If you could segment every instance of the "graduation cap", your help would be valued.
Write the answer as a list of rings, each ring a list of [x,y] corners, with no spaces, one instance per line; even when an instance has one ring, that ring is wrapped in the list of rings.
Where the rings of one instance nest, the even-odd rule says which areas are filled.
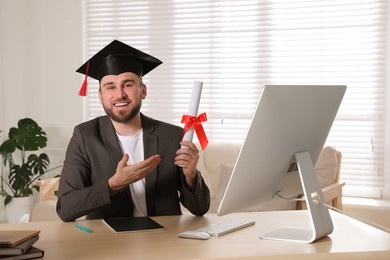
[[[84,81],[79,91],[79,95],[84,96],[86,95],[87,81],[88,76],[99,81],[106,75],[117,75],[126,72],[132,72],[142,78],[142,77],[162,63],[160,60],[150,55],[132,47],[117,40],[114,40],[93,56],[78,69],[75,71],[85,75]]]

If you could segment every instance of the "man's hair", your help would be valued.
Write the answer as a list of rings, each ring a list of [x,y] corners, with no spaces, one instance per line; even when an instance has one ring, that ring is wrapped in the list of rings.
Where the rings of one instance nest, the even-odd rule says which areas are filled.
[[[139,81],[139,85],[142,86],[144,85],[142,77],[138,76]],[[101,81],[99,81],[99,90],[97,91],[101,92]]]

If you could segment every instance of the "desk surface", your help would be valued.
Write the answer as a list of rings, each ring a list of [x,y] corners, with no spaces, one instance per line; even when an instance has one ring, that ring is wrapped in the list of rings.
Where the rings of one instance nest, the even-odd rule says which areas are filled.
[[[306,244],[265,240],[259,239],[259,234],[270,231],[282,225],[304,227],[309,222],[305,211],[279,211],[275,212],[262,212],[240,213],[231,214],[221,217],[212,214],[201,217],[187,215],[177,216],[154,217],[152,218],[165,227],[165,231],[138,232],[132,233],[116,233],[111,230],[100,220],[88,220],[65,223],[59,221],[47,222],[33,222],[21,224],[0,224],[0,230],[41,229],[40,239],[36,242],[36,246],[45,250],[45,259],[124,259],[128,258],[135,259],[201,259],[222,258],[259,259],[266,257],[273,259],[290,259],[292,254],[302,259],[309,259],[314,257],[318,259],[329,259],[329,253],[333,253],[331,259],[345,259],[347,253],[353,259],[362,259],[374,255],[375,259],[390,259],[390,234],[348,217],[335,212],[331,212],[334,225],[334,230],[332,234],[311,244]],[[208,240],[197,240],[177,238],[177,234],[186,230],[192,230],[227,219],[236,217],[243,218],[251,218],[256,221],[256,225],[219,237],[213,237]],[[73,227],[77,224],[93,229],[93,233],[83,232]]]

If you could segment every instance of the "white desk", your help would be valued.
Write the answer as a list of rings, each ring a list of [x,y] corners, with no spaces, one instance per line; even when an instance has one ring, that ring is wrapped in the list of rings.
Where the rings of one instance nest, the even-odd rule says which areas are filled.
[[[331,212],[334,225],[334,232],[330,235],[311,244],[305,244],[264,240],[258,238],[260,233],[266,232],[278,227],[282,224],[304,227],[307,222],[305,211],[280,211],[274,212],[239,213],[218,217],[212,214],[200,217],[186,215],[180,216],[174,216],[154,217],[153,219],[166,227],[165,231],[142,232],[117,234],[110,230],[101,220],[81,221],[66,223],[57,221],[47,222],[34,222],[22,224],[0,224],[0,230],[25,229],[38,229],[42,231],[36,246],[45,250],[45,259],[165,259],[211,259],[215,258],[252,259],[290,259],[294,256],[300,259],[347,259],[390,259],[390,234],[335,212]],[[195,229],[233,217],[241,217],[252,218],[256,221],[256,225],[219,237],[213,237],[208,240],[198,240],[182,239],[175,237],[179,232]],[[92,229],[93,233],[84,232],[74,228],[77,223]]]

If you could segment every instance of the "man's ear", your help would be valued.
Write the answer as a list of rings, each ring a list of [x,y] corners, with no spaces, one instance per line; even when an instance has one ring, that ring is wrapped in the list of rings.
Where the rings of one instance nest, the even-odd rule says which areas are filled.
[[[142,99],[145,99],[147,95],[147,86],[144,84],[142,84],[142,91],[141,89],[142,93]]]

